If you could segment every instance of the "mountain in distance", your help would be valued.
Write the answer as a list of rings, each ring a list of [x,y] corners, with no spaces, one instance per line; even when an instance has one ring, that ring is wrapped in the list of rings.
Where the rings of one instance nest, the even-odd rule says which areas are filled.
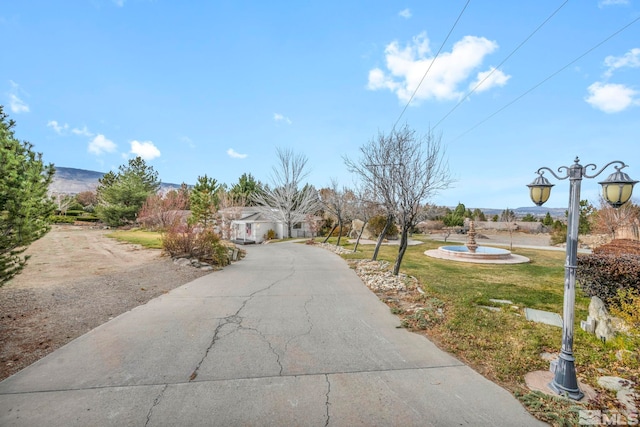
[[[88,170],[55,166],[56,172],[49,188],[51,193],[66,194],[77,194],[84,191],[95,191],[98,185],[98,181],[105,173]],[[520,217],[531,214],[537,217],[544,217],[548,211],[553,218],[564,218],[565,214],[566,208],[551,208],[532,206],[530,207],[522,207],[511,209]],[[489,218],[495,215],[500,215],[504,209],[480,208],[485,214]],[[180,188],[180,184],[164,183],[161,183],[161,189],[167,190]],[[472,211],[476,208],[471,208]]]
[[[105,173],[95,171],[80,169],[55,166],[55,174],[49,189],[50,193],[65,194],[77,194],[86,191],[95,191],[98,185],[98,181]],[[180,188],[180,184],[165,183],[161,182],[161,190],[167,190]]]
[[[568,208],[550,208],[542,206],[527,206],[529,207],[509,208],[512,211],[514,211],[517,217],[521,218],[529,214],[533,215],[535,217],[539,217],[541,218],[545,216],[548,211],[553,219],[558,219],[565,218],[565,214]],[[506,209],[480,208],[480,209],[489,219],[495,215],[500,215]],[[475,209],[471,209],[472,211]]]

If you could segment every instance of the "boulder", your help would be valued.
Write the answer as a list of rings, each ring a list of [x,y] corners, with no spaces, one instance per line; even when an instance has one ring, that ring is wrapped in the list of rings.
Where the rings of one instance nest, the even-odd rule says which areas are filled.
[[[612,325],[612,318],[609,314],[602,300],[594,295],[591,300],[589,307],[589,315],[587,319],[587,324],[595,325],[594,326],[595,335],[599,338],[606,341],[611,339],[616,335]]]

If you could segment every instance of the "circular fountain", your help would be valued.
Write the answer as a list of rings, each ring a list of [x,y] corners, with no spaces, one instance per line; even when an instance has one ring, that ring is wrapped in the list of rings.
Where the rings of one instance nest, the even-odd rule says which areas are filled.
[[[477,245],[475,238],[476,233],[473,220],[471,221],[468,233],[468,237],[466,245],[448,246],[442,246],[435,250],[429,250],[424,253],[434,258],[447,259],[455,261],[478,263],[492,263],[507,264],[524,263],[529,262],[529,259],[523,256],[512,254],[509,250],[482,246]]]

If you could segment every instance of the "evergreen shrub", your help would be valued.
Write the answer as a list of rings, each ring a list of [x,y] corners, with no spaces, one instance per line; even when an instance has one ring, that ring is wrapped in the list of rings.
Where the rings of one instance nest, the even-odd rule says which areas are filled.
[[[52,214],[49,218],[50,222],[56,224],[73,224],[75,221],[75,217],[71,216],[53,215]]]
[[[618,292],[622,290],[629,290],[635,293],[640,293],[640,255],[622,254],[592,253],[592,254],[579,255],[577,265],[577,280],[583,290],[587,296],[596,296],[603,300],[608,307],[617,305]]]

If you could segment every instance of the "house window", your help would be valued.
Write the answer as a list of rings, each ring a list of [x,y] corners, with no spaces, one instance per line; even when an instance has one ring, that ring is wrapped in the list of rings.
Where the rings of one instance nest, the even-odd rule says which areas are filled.
[[[293,229],[302,229],[302,223],[297,223],[293,225]]]

